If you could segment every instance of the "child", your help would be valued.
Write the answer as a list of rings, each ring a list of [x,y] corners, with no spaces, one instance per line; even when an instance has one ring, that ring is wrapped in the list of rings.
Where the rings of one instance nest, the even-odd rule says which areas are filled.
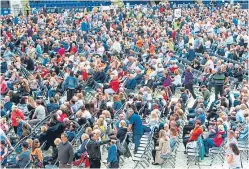
[[[109,168],[119,168],[118,152],[118,151],[117,147],[115,143],[116,143],[116,140],[111,140],[110,142],[110,146],[108,150],[108,156],[107,160]]]
[[[71,142],[76,136],[75,128],[75,124],[71,123],[69,128],[70,129],[66,131],[66,133],[68,137],[69,142]]]

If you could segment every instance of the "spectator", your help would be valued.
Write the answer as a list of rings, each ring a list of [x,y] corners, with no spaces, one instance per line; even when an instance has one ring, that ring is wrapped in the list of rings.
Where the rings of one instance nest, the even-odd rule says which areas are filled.
[[[110,146],[108,150],[108,155],[107,160],[109,168],[119,168],[118,149],[116,144],[116,140],[110,140]]]
[[[184,75],[184,81],[185,89],[188,89],[194,98],[195,100],[196,96],[197,95],[195,95],[193,87],[194,83],[194,79],[193,75],[191,71],[191,68],[189,67],[185,70]]]
[[[62,142],[58,145],[58,154],[59,168],[71,168],[74,156],[74,151],[72,145],[68,141],[67,135],[64,133],[61,134],[61,138]]]
[[[222,96],[224,92],[224,83],[225,85],[226,75],[225,77],[224,73],[221,72],[221,68],[220,70],[219,68],[216,74],[214,74],[213,78],[215,85],[215,99],[218,100],[218,97],[219,93],[221,97]]]
[[[46,114],[45,107],[42,105],[41,100],[37,100],[36,105],[37,103],[37,106],[31,120],[29,120],[29,123],[31,126],[36,124],[40,121],[44,119],[46,116]]]
[[[43,159],[42,152],[40,148],[40,143],[38,139],[34,139],[32,143],[31,153],[30,151],[31,158],[30,156],[32,162],[36,168],[41,167],[43,167]]]
[[[133,110],[131,109],[129,109],[128,112],[129,120],[129,124],[128,131],[133,131],[133,139],[135,146],[134,153],[136,153],[140,144],[140,142],[143,132],[143,127],[141,119],[139,115],[135,114]]]
[[[7,162],[7,158],[6,157],[8,153],[8,148],[7,150],[6,144],[4,140],[1,140],[0,149],[1,155],[1,159],[0,157],[1,161],[1,166],[4,167],[6,166]]]
[[[24,120],[24,116],[22,112],[17,108],[18,107],[14,105],[12,106],[11,121],[12,127],[13,127],[16,134],[17,134],[18,123],[16,119],[16,117],[20,117],[23,121]]]
[[[241,166],[240,157],[241,159],[240,152],[237,145],[234,143],[230,143],[228,149],[228,154],[226,156],[226,161],[228,164],[229,168],[240,168]]]
[[[90,168],[100,168],[101,166],[101,162],[100,164],[101,157],[100,146],[104,144],[106,144],[110,141],[108,140],[107,140],[99,142],[97,134],[93,133],[89,134],[90,140],[87,145],[87,152],[89,156],[90,164]]]
[[[23,120],[22,120],[20,116],[17,116],[16,119],[17,124],[18,122],[17,130],[17,134],[20,138],[20,139],[24,138],[24,137],[29,135],[31,132],[31,126]]]
[[[155,165],[162,164],[163,160],[162,162],[161,156],[166,156],[170,151],[170,142],[169,138],[164,130],[160,130],[159,135],[159,146],[155,147],[155,151],[156,150],[154,163],[151,164]]]
[[[65,87],[67,90],[67,99],[69,102],[74,95],[75,91],[75,90],[78,85],[78,80],[75,76],[74,78],[74,73],[75,72],[71,71],[69,76],[65,79]]]
[[[10,164],[6,167],[9,168],[25,168],[30,162],[30,155],[31,155],[29,150],[28,149],[28,144],[27,142],[23,142],[22,145],[22,151],[16,158],[16,163],[14,164]]]

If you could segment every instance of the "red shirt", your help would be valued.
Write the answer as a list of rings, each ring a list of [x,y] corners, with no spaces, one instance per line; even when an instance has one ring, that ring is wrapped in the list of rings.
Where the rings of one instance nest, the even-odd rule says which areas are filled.
[[[77,51],[77,47],[73,47],[70,49],[70,53],[71,53],[75,54]]]
[[[17,125],[18,127],[18,124],[16,120],[17,115],[18,116],[21,117],[22,120],[24,120],[24,114],[20,111],[22,110],[17,109],[16,112],[12,112],[11,115],[12,126],[16,127]]]
[[[65,54],[65,49],[64,48],[60,48],[58,51],[59,55],[62,56]]]
[[[109,85],[110,85],[111,88],[116,92],[119,88],[119,81],[117,80],[112,80]]]
[[[218,147],[222,144],[223,140],[223,137],[222,139],[221,134],[224,134],[223,130],[222,132],[220,131],[216,133],[216,136],[213,140],[215,145]],[[220,137],[220,138],[219,139],[219,137]]]
[[[88,77],[88,75],[86,71],[82,71],[82,76],[83,80],[86,80]]]
[[[65,118],[69,117],[65,114],[61,114],[63,115],[60,115],[60,121],[63,122]]]
[[[190,141],[197,141],[198,137],[202,134],[203,131],[201,127],[195,127],[192,132],[192,134],[189,140]]]

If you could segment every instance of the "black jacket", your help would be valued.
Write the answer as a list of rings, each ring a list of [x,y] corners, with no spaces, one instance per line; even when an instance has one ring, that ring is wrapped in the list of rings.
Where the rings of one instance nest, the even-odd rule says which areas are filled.
[[[100,160],[101,160],[101,156],[100,147],[101,145],[106,144],[110,141],[108,140],[98,142],[94,140],[91,139],[88,143],[87,146],[87,152],[89,156],[89,159]]]
[[[96,72],[93,77],[94,80],[99,83],[104,83],[106,76],[104,72],[102,71],[100,72]]]
[[[124,140],[127,132],[127,128],[120,127],[118,130],[117,135],[116,137],[120,140],[121,144]]]

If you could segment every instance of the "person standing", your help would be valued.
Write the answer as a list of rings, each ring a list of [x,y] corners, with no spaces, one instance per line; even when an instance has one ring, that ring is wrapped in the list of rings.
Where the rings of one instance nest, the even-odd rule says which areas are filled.
[[[97,134],[97,133],[94,132],[89,135],[90,139],[90,140],[87,145],[86,148],[87,148],[87,152],[89,157],[90,164],[90,168],[94,168],[96,169],[101,167],[101,154],[100,147],[101,145],[109,143],[110,140],[100,141],[99,142],[99,138]]]
[[[62,133],[61,135],[61,139],[62,141],[58,146],[58,154],[59,168],[71,168],[72,166],[72,164],[74,156],[74,152],[73,147],[69,141],[68,140],[66,133]]]
[[[132,109],[129,109],[128,112],[129,119],[130,125],[129,123],[128,131],[133,131],[133,140],[135,144],[134,154],[135,153],[136,153],[140,144],[140,141],[143,134],[143,128],[142,121],[139,115],[135,113],[134,112]]]
[[[184,83],[185,89],[188,89],[192,95],[195,100],[196,96],[194,92],[193,86],[194,84],[194,80],[193,73],[191,71],[191,67],[189,67],[185,70],[184,75]]]
[[[66,78],[65,83],[65,89],[67,89],[67,99],[69,102],[74,95],[75,91],[75,89],[78,85],[78,80],[75,76],[74,78],[74,73],[75,72],[71,71],[69,76]]]
[[[215,100],[218,100],[218,96],[220,93],[220,96],[222,96],[224,92],[224,86],[226,78],[225,74],[223,73],[222,72],[220,68],[219,68],[217,72],[215,73],[217,74],[214,74],[213,78],[215,90]]]
[[[227,163],[228,163],[229,168],[234,169],[240,169],[242,166],[241,165],[240,152],[237,145],[234,143],[230,143],[228,149],[229,152],[227,153],[226,158],[225,157]]]

